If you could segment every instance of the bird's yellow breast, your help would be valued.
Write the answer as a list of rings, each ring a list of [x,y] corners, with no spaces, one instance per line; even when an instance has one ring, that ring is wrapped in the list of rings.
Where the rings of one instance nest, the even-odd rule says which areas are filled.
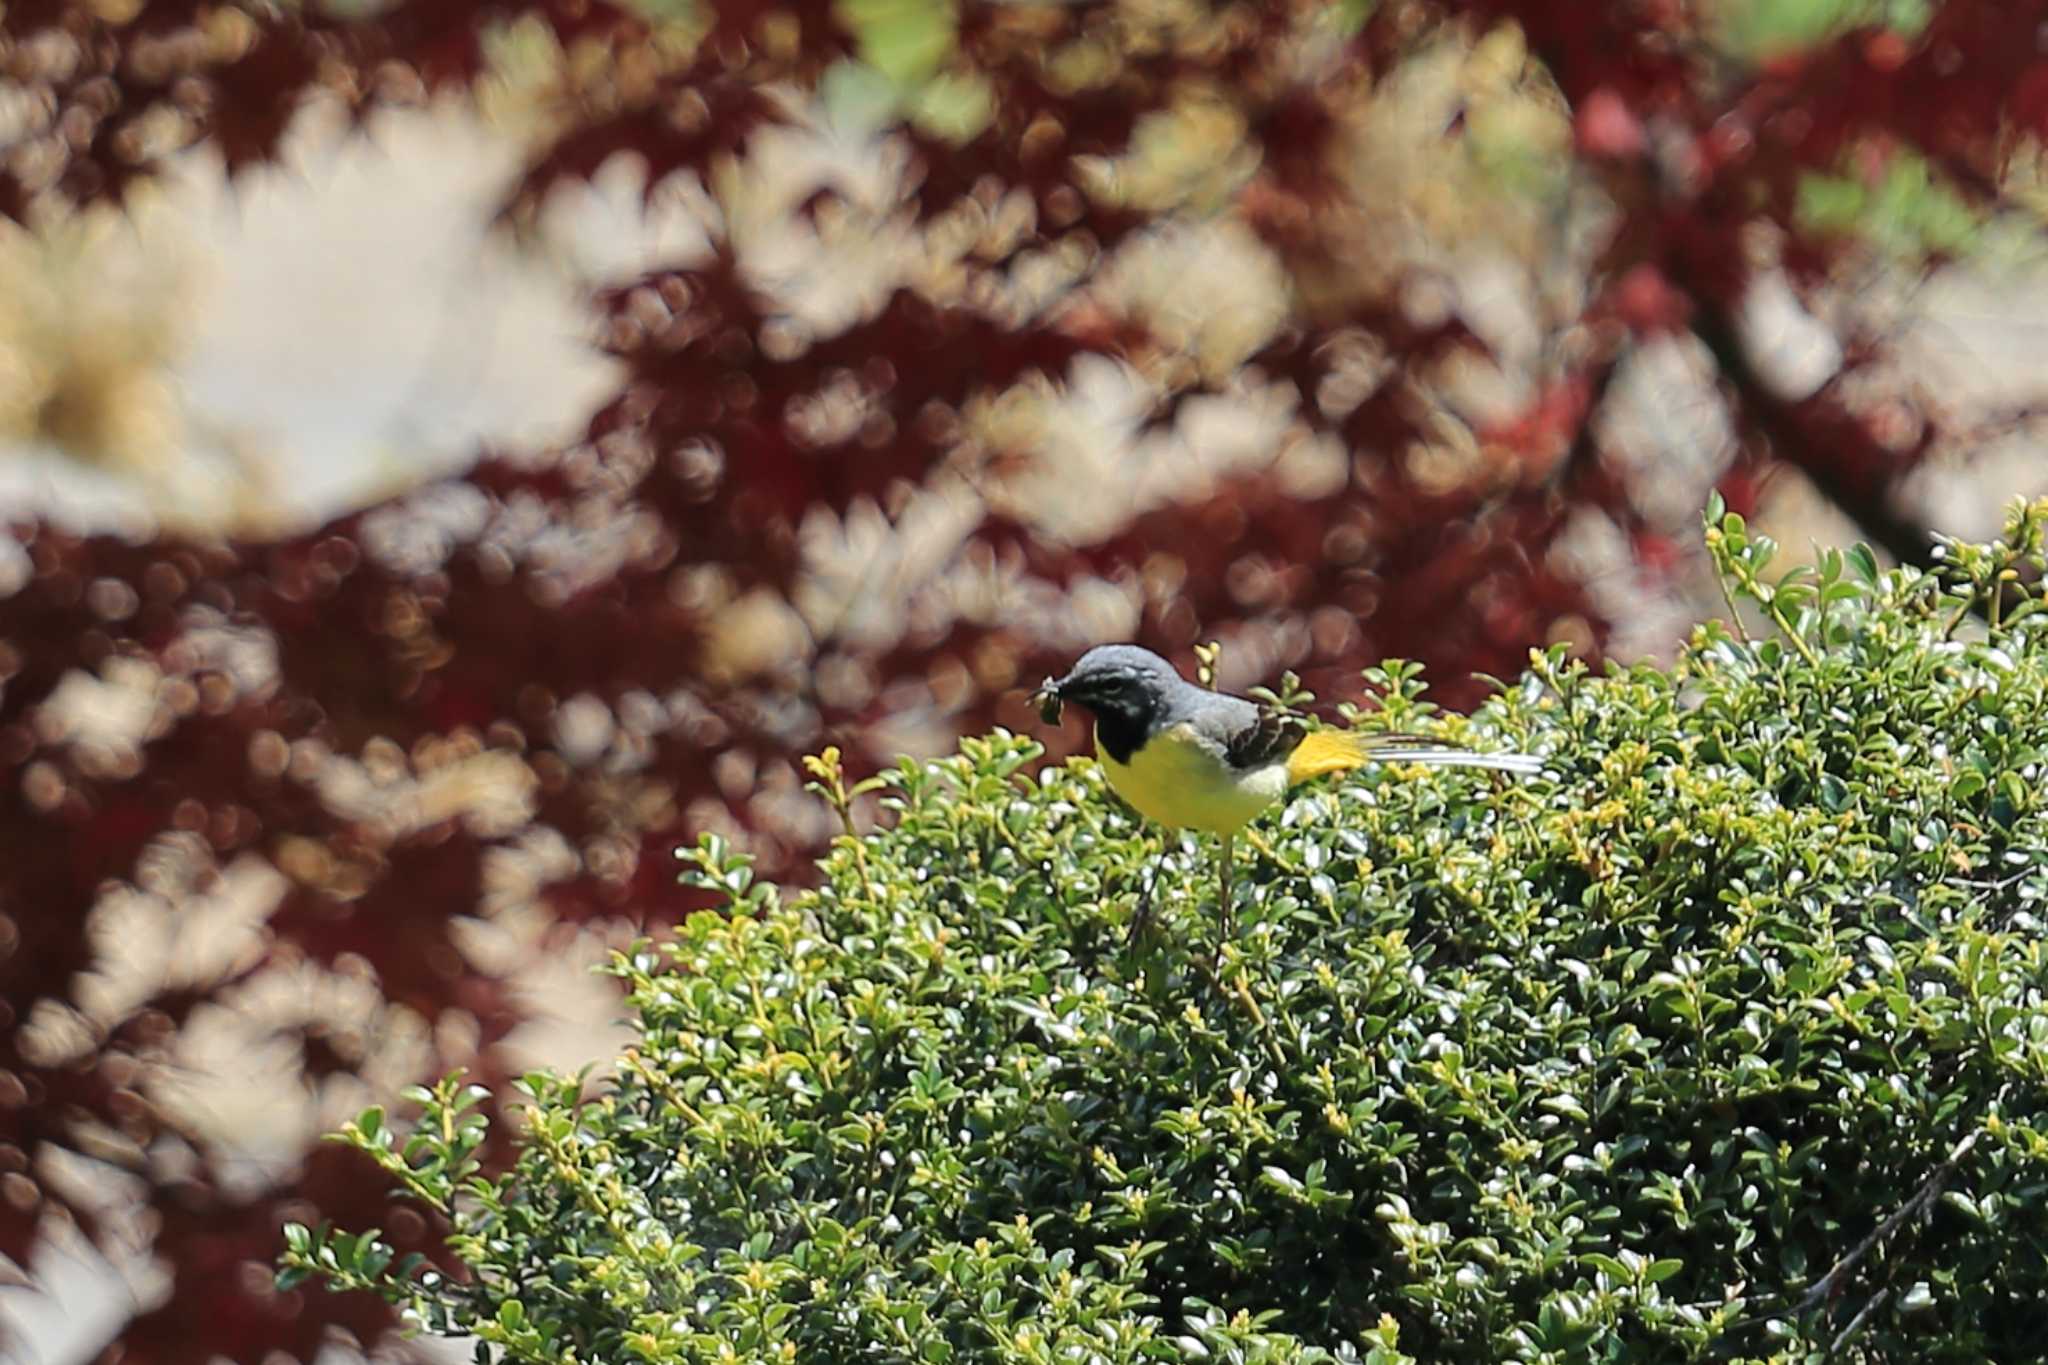
[[[1286,764],[1275,763],[1233,774],[1219,751],[1201,741],[1185,723],[1157,733],[1133,753],[1128,763],[1119,763],[1097,742],[1097,754],[1114,789],[1141,814],[1162,824],[1222,834],[1234,833],[1284,793],[1288,784]]]

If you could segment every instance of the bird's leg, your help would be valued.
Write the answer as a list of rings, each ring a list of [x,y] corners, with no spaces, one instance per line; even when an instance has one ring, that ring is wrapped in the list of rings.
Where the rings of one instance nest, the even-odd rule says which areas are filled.
[[[1233,929],[1232,905],[1234,834],[1224,834],[1222,838],[1219,866],[1220,891],[1219,910],[1219,954],[1223,944],[1232,937]]]
[[[1165,856],[1163,849],[1160,856],[1149,863],[1141,884],[1137,901],[1127,928],[1126,945],[1136,942],[1149,926],[1151,915],[1154,891],[1159,870]]]

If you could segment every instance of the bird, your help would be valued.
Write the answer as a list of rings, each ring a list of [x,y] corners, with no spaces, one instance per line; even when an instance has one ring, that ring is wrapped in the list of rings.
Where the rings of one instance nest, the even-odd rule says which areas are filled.
[[[1482,768],[1523,776],[1539,772],[1544,760],[1525,753],[1482,753],[1412,734],[1361,734],[1346,730],[1312,729],[1300,714],[1188,682],[1164,657],[1135,644],[1110,644],[1088,649],[1062,678],[1047,677],[1033,697],[1044,724],[1059,725],[1064,704],[1078,705],[1093,716],[1096,753],[1112,788],[1143,817],[1169,828],[1188,829],[1219,835],[1219,928],[1226,940],[1231,931],[1234,838],[1248,823],[1299,783],[1381,761]],[[1132,932],[1145,915],[1142,906]]]

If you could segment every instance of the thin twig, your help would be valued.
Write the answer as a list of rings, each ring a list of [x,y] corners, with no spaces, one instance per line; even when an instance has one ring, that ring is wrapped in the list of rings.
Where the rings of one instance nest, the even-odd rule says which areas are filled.
[[[1964,1137],[1922,1183],[1913,1195],[1898,1209],[1833,1266],[1790,1308],[1760,1313],[1731,1324],[1727,1330],[1731,1333],[1787,1316],[1797,1317],[1808,1313],[1838,1293],[1848,1275],[1864,1257],[1931,1202],[1975,1146],[1982,1130]],[[1881,1292],[1851,1322],[1850,1329],[1857,1327],[1883,1297]],[[1848,1337],[1848,1329],[1836,1341],[1837,1348]]]
[[[1291,878],[1298,878],[1304,875],[1302,869],[1294,866],[1287,861],[1254,829],[1249,826],[1239,832],[1252,846],[1255,851],[1266,859],[1283,874]]]
[[[1882,1288],[1872,1296],[1834,1339],[1826,1353],[1827,1358],[1831,1358],[1839,1352],[1848,1341],[1852,1339],[1870,1317],[1888,1300],[1891,1290]]]
[[[1912,1197],[1866,1237],[1807,1291],[1792,1311],[1796,1315],[1809,1311],[1838,1292],[1842,1282],[1861,1260],[1909,1219],[1924,1209],[1936,1196],[1977,1142],[1982,1132],[1973,1132],[1956,1145],[1945,1160],[1930,1173]]]
[[[1726,576],[1716,567],[1714,577],[1728,612],[1728,621],[1736,638],[1743,644],[1751,644],[1751,638],[1742,619],[1741,611],[1729,586]]]
[[[1232,1000],[1245,1012],[1253,1024],[1269,1057],[1283,1073],[1287,1070],[1287,1059],[1274,1031],[1257,1001],[1247,986],[1242,968],[1229,986],[1225,986],[1217,971],[1202,956],[1191,954],[1189,959],[1206,978],[1215,992]],[[1220,952],[1217,967],[1222,966]]]

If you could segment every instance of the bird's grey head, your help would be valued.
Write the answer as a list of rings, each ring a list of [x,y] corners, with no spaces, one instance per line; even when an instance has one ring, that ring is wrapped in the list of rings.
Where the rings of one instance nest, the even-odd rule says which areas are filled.
[[[1095,647],[1082,656],[1063,679],[1046,679],[1038,694],[1042,717],[1047,724],[1058,724],[1062,702],[1077,704],[1093,714],[1106,744],[1112,736],[1120,740],[1128,737],[1141,744],[1168,708],[1174,691],[1188,685],[1164,658],[1136,645],[1107,645]]]

